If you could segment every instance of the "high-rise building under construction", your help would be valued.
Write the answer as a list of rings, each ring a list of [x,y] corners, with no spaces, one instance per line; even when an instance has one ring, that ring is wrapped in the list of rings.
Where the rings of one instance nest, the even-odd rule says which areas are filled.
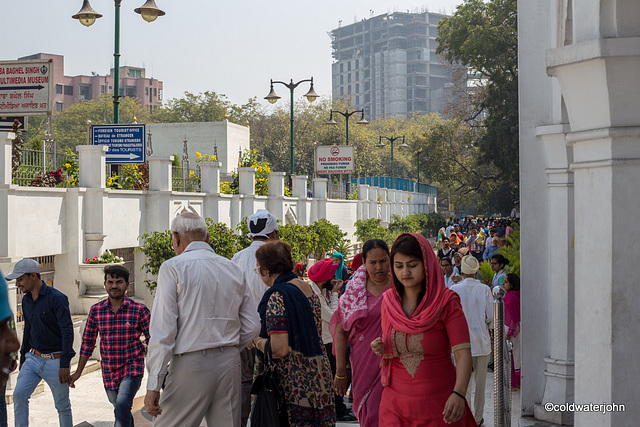
[[[438,45],[436,41],[438,21],[447,15],[426,12],[416,13],[395,12],[377,16],[334,29],[330,33],[332,43],[334,63],[332,65],[332,91],[334,100],[348,99],[355,108],[364,109],[367,116],[373,118],[394,116],[401,117],[434,112],[441,112],[444,106],[443,98],[445,86],[450,80],[448,67],[435,52]]]

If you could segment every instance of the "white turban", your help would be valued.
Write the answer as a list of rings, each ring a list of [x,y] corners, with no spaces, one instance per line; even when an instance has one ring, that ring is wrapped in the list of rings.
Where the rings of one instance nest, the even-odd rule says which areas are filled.
[[[276,218],[267,210],[263,209],[259,209],[256,213],[248,217],[247,222],[249,230],[248,236],[251,238],[256,237],[262,237],[267,238],[273,231],[278,230],[278,226]]]

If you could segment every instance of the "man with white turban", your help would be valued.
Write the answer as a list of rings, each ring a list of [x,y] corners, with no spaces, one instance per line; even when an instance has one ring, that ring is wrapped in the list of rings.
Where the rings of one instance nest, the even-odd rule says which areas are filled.
[[[268,210],[260,209],[255,213],[247,218],[247,222],[249,231],[248,236],[253,239],[253,243],[248,247],[238,252],[233,256],[232,261],[239,265],[244,272],[245,283],[252,296],[253,311],[257,312],[258,305],[264,293],[268,288],[262,281],[259,275],[255,270],[258,264],[255,255],[258,248],[270,240],[279,240],[279,234],[277,220]],[[251,408],[251,397],[250,392],[253,379],[255,354],[255,348],[249,349],[244,348],[241,352],[242,384],[242,407],[241,411],[242,417],[242,427],[246,426]]]

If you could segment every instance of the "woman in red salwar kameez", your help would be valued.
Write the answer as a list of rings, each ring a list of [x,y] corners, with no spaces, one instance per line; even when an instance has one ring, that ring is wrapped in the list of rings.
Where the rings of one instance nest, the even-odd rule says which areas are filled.
[[[370,343],[375,354],[382,354],[382,383],[384,387],[380,407],[379,425],[409,427],[416,426],[477,426],[464,397],[471,373],[471,357],[468,327],[457,293],[447,289],[435,255],[427,240],[422,235],[405,233],[395,241],[391,251],[392,277],[392,288],[385,291],[382,307],[382,337]],[[452,349],[456,362],[455,367],[451,359]]]

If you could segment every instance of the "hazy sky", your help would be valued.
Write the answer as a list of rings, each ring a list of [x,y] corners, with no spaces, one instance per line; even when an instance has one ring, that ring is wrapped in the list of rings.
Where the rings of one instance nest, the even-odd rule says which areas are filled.
[[[144,0],[122,0],[120,65],[145,66],[148,74],[164,82],[164,100],[180,97],[186,91],[196,93],[212,90],[226,95],[232,103],[242,104],[255,95],[261,102],[269,89],[269,80],[297,81],[314,76],[315,90],[323,97],[331,94],[331,47],[328,32],[341,24],[346,25],[362,19],[393,11],[427,11],[451,14],[462,0],[433,0],[426,2],[367,0],[236,0],[226,1],[204,0],[156,0],[156,4],[167,13],[152,23],[146,22],[132,10],[142,5]],[[93,71],[102,75],[107,74],[113,63],[114,37],[114,2],[110,0],[90,0],[94,10],[104,15],[92,27],[85,27],[70,17],[81,9],[82,0],[19,0],[6,9],[0,31],[0,60],[10,60],[40,52],[65,55],[65,75],[89,74]],[[275,91],[287,101],[288,89],[278,84]],[[297,99],[309,89],[306,83],[294,91]]]

